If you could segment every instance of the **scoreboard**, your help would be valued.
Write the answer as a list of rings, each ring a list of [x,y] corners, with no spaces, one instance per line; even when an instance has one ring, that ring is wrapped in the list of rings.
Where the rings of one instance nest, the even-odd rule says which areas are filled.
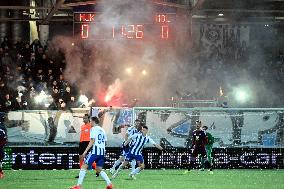
[[[162,40],[164,41],[173,39],[174,35],[174,27],[173,27],[176,17],[176,13],[156,13],[148,18],[147,21],[143,20],[137,21],[134,23],[125,23],[122,21],[120,21],[113,23],[101,19],[100,13],[94,12],[75,12],[73,15],[73,35],[79,37],[84,40],[119,40],[123,39],[130,40]]]

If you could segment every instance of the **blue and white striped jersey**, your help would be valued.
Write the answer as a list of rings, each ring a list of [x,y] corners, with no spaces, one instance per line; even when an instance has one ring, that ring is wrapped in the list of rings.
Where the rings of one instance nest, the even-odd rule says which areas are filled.
[[[2,148],[7,142],[7,136],[5,130],[0,128],[0,148]]]
[[[103,128],[99,126],[95,126],[91,128],[90,134],[90,138],[95,140],[94,144],[93,145],[92,154],[99,155],[105,155],[105,142],[107,141],[107,137],[105,132]]]
[[[129,152],[134,155],[140,155],[142,154],[142,150],[143,148],[147,143],[156,144],[151,137],[147,135],[145,136],[141,133],[137,133],[133,135],[129,138],[131,138],[133,142],[132,141],[132,145]]]
[[[7,137],[6,138],[6,134],[5,130],[0,128],[0,139],[6,139]]]
[[[138,133],[138,131],[136,127],[132,126],[133,127],[129,127],[127,130],[128,138],[132,138],[130,137],[132,136],[137,133]],[[132,146],[133,142],[131,141],[128,145],[130,148]],[[125,142],[124,140],[123,144]]]
[[[127,130],[127,133],[129,138],[133,135],[137,133],[138,133],[138,131],[136,127],[132,126],[133,127],[129,127]]]
[[[1,132],[0,130],[1,133],[0,134],[7,137],[7,129],[1,121],[0,124],[0,128]]]

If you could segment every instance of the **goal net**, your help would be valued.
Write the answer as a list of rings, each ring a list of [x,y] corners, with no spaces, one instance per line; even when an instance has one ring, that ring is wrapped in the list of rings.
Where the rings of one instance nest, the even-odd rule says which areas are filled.
[[[138,119],[149,127],[149,135],[151,135],[153,139],[171,147],[188,147],[191,143],[191,134],[195,128],[195,121],[198,120],[202,121],[202,125],[206,125],[208,128],[207,132],[209,132],[214,136],[215,140],[214,147],[254,147],[252,148],[264,147],[281,148],[284,144],[284,109],[270,108],[266,109],[260,108],[248,108],[244,109],[236,108],[201,108],[180,108],[158,107],[135,107],[133,110],[135,119]]]

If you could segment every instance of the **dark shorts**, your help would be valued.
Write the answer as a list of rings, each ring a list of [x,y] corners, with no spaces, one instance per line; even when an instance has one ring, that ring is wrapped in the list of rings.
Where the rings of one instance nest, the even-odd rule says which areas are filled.
[[[131,148],[127,145],[128,146],[124,146],[122,143],[121,150],[121,156],[127,157],[126,156],[128,153],[130,149]]]
[[[131,162],[133,160],[139,161],[140,163],[144,163],[144,159],[142,155],[138,154],[140,155],[136,155],[132,154],[129,152],[126,156],[125,160],[129,162]]]
[[[1,145],[0,147],[0,162],[4,159],[5,155],[4,151],[4,146],[2,147]]]
[[[89,143],[89,141],[83,141],[79,143],[79,155],[82,155],[87,147]]]
[[[204,158],[206,155],[206,151],[205,147],[195,147],[193,150],[192,155],[193,157],[197,157],[199,154],[203,156]]]

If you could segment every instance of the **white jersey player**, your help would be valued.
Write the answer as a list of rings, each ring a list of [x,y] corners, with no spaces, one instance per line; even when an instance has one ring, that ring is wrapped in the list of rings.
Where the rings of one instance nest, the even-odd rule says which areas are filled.
[[[112,189],[113,187],[111,182],[109,178],[106,173],[102,170],[104,163],[105,150],[105,146],[107,139],[106,133],[105,133],[104,129],[100,126],[99,125],[99,120],[96,116],[91,118],[92,127],[90,133],[90,141],[82,156],[85,157],[84,163],[81,168],[79,175],[79,178],[76,186],[69,188],[72,189],[81,189],[82,184],[88,168],[92,168],[92,164],[96,161],[96,172],[106,181],[107,185],[106,189]],[[91,147],[93,149],[88,153],[88,152]],[[88,154],[86,157],[87,152]]]

